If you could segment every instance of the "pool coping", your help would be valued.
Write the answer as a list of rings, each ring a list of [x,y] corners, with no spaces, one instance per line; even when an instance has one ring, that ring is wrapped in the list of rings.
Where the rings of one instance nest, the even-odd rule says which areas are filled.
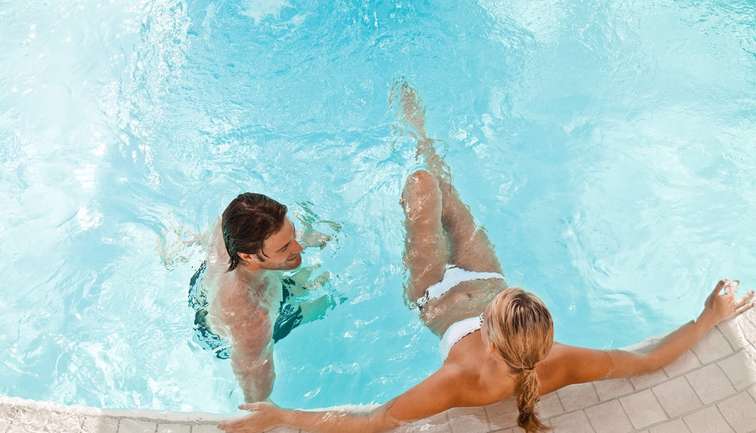
[[[699,343],[673,363],[654,373],[627,379],[607,380],[569,386],[542,397],[537,409],[545,423],[558,433],[756,433],[756,312],[751,310],[742,315],[719,325],[706,335]],[[217,421],[243,415],[149,410],[108,409],[0,396],[0,433],[34,433],[38,432],[73,433],[217,433]],[[486,407],[456,408],[430,418],[399,428],[397,432],[454,433],[512,433],[523,432],[516,425],[516,408],[512,398]],[[629,348],[642,351],[652,347],[659,339],[649,339]],[[292,429],[281,428],[273,430],[278,433],[297,432]]]

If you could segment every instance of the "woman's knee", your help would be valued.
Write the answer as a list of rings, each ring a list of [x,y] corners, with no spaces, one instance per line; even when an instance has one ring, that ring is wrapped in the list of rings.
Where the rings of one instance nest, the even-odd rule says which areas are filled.
[[[426,184],[439,185],[434,175],[427,170],[423,169],[418,169],[413,172],[408,176],[407,180],[407,184],[413,183],[416,184]]]
[[[403,201],[405,202],[419,196],[438,195],[440,192],[438,181],[431,173],[426,170],[417,170],[408,176],[406,180],[402,197]]]
[[[435,220],[437,216],[440,221],[441,201],[441,195],[438,183],[434,176],[424,170],[418,170],[410,175],[407,179],[402,196],[401,203],[407,216],[414,220],[424,215]]]

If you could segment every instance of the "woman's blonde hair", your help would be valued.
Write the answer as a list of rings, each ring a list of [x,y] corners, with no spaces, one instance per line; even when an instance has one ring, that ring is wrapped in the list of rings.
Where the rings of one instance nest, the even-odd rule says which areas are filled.
[[[487,328],[488,339],[514,373],[519,374],[517,390],[518,425],[528,433],[546,430],[546,426],[535,415],[535,405],[538,400],[540,384],[535,369],[536,364],[547,356],[553,344],[553,322],[550,314],[543,302],[535,295],[516,288],[510,288],[500,292],[489,305],[484,316]]]

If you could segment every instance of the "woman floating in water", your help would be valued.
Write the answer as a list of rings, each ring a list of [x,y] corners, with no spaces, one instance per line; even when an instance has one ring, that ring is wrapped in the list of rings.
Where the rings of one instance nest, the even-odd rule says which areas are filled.
[[[229,433],[254,433],[285,425],[315,433],[377,433],[437,414],[451,408],[488,405],[515,395],[519,412],[518,425],[529,433],[545,429],[534,410],[538,397],[568,385],[596,380],[627,377],[652,372],[672,362],[706,335],[716,324],[752,308],[753,291],[738,302],[735,297],[738,281],[720,280],[706,301],[703,311],[695,321],[689,322],[667,336],[649,353],[637,353],[620,350],[603,351],[569,346],[554,342],[553,322],[549,312],[541,300],[529,292],[506,286],[500,265],[486,234],[476,226],[472,216],[451,183],[448,170],[425,132],[424,111],[413,89],[402,83],[399,88],[405,120],[415,128],[418,153],[424,157],[429,169],[415,172],[408,178],[401,200],[405,212],[407,229],[405,259],[411,277],[404,294],[418,307],[422,319],[432,332],[441,337],[441,350],[445,357],[442,367],[419,384],[387,403],[367,413],[360,413],[343,410],[313,411],[286,410],[267,402],[241,405],[252,414],[237,420],[221,423],[220,428]]]

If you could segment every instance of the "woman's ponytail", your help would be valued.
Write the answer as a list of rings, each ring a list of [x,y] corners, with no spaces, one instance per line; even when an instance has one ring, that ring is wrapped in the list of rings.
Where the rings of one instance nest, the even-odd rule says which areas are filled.
[[[490,304],[484,317],[487,336],[499,354],[517,377],[517,387],[518,425],[528,433],[534,433],[548,429],[539,419],[534,410],[540,393],[540,384],[535,368],[536,364],[547,356],[553,344],[553,322],[549,312],[541,300],[534,295],[520,289],[510,288],[499,293]]]
[[[535,406],[539,399],[539,381],[537,375],[533,369],[526,369],[521,373],[518,386],[517,405],[519,413],[517,421],[519,426],[528,433],[534,433],[540,431],[546,430],[546,426],[539,420],[535,412]]]

